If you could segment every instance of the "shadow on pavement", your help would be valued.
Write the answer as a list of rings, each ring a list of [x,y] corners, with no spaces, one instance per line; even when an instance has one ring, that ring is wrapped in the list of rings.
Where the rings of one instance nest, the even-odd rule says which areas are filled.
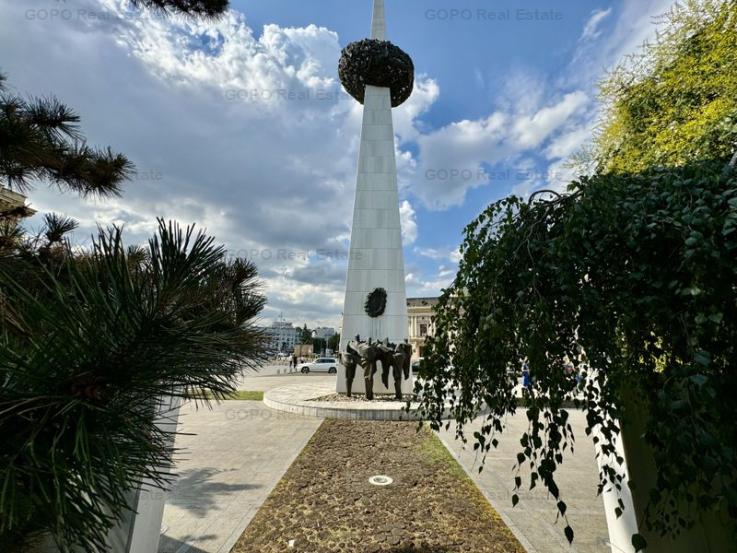
[[[255,489],[262,486],[247,484],[238,484],[210,481],[219,475],[229,471],[225,471],[213,468],[202,468],[182,471],[179,475],[167,498],[167,503],[185,509],[199,517],[205,517],[211,509],[215,508],[222,503],[222,496],[250,489]]]
[[[158,553],[173,553],[181,551],[185,551],[188,553],[210,553],[181,541],[162,534],[159,543]]]

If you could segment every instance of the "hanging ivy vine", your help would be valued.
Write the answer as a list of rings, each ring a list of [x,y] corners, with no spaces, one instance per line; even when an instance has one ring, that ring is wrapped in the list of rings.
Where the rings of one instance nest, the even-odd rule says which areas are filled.
[[[618,432],[615,420],[626,420],[633,396],[648,414],[644,439],[652,450],[658,473],[657,484],[650,494],[644,526],[662,534],[675,534],[692,523],[695,512],[720,511],[737,521],[737,412],[734,399],[737,395],[737,177],[721,161],[692,163],[677,169],[655,169],[636,174],[606,174],[574,182],[565,196],[539,194],[530,203],[513,196],[492,204],[466,228],[457,278],[441,297],[435,316],[436,335],[430,338],[416,387],[424,416],[434,428],[441,428],[448,404],[460,438],[466,440],[465,426],[481,414],[485,424],[473,435],[474,446],[485,454],[497,446],[506,416],[515,412],[519,402],[507,370],[527,360],[533,379],[524,407],[530,427],[520,437],[515,489],[525,486],[520,468],[530,465],[529,488],[542,484],[555,499],[570,541],[574,531],[567,522],[565,492],[556,482],[556,472],[575,442],[567,407],[572,403],[586,414],[586,433],[596,435],[605,462],[600,474],[600,488],[624,486],[614,442]],[[689,512],[677,507],[693,503],[699,507]]]

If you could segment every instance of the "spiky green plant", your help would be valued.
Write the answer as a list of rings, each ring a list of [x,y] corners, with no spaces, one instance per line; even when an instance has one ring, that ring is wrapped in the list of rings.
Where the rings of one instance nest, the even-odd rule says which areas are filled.
[[[254,366],[263,359],[263,339],[252,323],[266,301],[257,288],[255,266],[246,260],[226,261],[225,251],[204,234],[160,221],[158,235],[145,247],[124,248],[119,228],[100,233],[91,254],[73,254],[65,235],[76,227],[76,221],[53,214],[45,217],[46,230],[32,237],[17,225],[17,218],[27,216],[27,208],[0,213],[0,434],[0,552],[20,550],[40,534],[50,534],[62,551],[104,551],[107,533],[129,509],[128,493],[145,480],[164,488],[173,458],[171,435],[155,426],[158,397],[171,396],[220,399],[233,394],[235,379],[242,369]],[[0,73],[0,184],[23,192],[38,183],[57,185],[61,190],[102,197],[120,194],[120,185],[132,175],[133,166],[124,155],[87,146],[78,127],[79,117],[54,97],[25,99],[9,92]],[[213,18],[225,12],[228,0],[133,0],[133,4],[162,12]]]
[[[50,533],[63,552],[77,546],[86,551],[104,550],[106,533],[128,508],[127,493],[147,478],[162,488],[168,484],[166,473],[172,463],[171,435],[154,425],[155,401],[162,396],[223,398],[234,392],[236,378],[244,368],[253,367],[262,359],[262,337],[252,323],[265,302],[258,290],[256,266],[245,260],[226,261],[225,250],[203,233],[160,221],[157,235],[150,240],[145,251],[125,248],[119,228],[100,232],[89,255],[68,255],[53,272],[36,260],[0,260],[0,433],[3,437],[0,452],[0,551],[11,551],[41,533]],[[18,263],[37,263],[36,278],[18,280]]]

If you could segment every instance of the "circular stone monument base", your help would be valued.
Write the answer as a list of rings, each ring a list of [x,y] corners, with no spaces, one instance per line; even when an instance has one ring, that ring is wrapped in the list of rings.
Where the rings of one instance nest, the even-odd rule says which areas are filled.
[[[295,414],[325,418],[337,419],[406,421],[420,419],[415,411],[417,404],[412,402],[410,412],[405,409],[407,404],[406,400],[395,400],[391,397],[377,396],[375,400],[369,401],[356,398],[349,399],[345,397],[331,399],[335,394],[335,384],[322,384],[300,383],[276,388],[266,392],[263,399],[264,404],[270,408]]]

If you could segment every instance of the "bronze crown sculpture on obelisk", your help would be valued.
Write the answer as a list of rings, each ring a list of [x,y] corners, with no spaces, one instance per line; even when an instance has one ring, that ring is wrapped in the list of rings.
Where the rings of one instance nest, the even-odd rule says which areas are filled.
[[[408,330],[404,268],[392,112],[392,108],[401,105],[412,93],[414,82],[414,68],[411,57],[386,39],[384,0],[374,0],[371,38],[351,43],[343,51],[339,66],[339,76],[346,91],[364,106],[355,198],[340,347],[342,364],[337,381],[337,393],[365,393],[370,400],[374,393],[391,393],[399,397],[412,390],[410,364],[411,348],[407,342]],[[360,370],[364,376],[354,383],[355,371]]]

